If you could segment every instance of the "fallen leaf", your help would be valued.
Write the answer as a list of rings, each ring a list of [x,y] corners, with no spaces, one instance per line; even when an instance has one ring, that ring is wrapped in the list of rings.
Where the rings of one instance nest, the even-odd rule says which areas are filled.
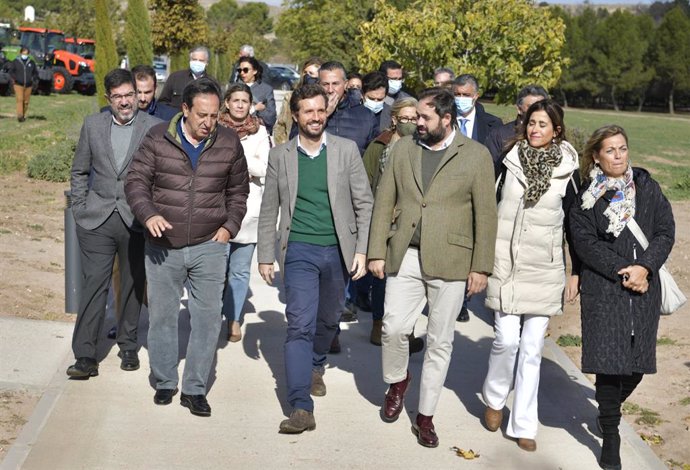
[[[472,460],[480,457],[480,453],[475,453],[472,449],[468,450],[464,450],[457,447],[452,447],[451,450],[455,452],[457,456],[461,457],[467,460]]]

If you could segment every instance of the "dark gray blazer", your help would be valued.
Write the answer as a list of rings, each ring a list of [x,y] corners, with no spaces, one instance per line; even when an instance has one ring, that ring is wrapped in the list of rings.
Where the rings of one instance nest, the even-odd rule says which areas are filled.
[[[71,186],[72,208],[76,223],[85,229],[92,230],[101,225],[116,208],[128,228],[139,227],[125,199],[124,184],[133,154],[138,148],[145,135],[152,126],[163,121],[144,112],[137,112],[132,137],[122,169],[117,170],[111,143],[111,132],[112,114],[108,111],[87,116],[82,127],[79,141],[76,149],[71,172]]]
[[[327,174],[328,194],[341,254],[347,268],[351,267],[356,253],[366,254],[373,199],[367,175],[356,145],[353,141],[327,134]],[[290,230],[290,226],[295,207],[298,188],[298,168],[297,137],[270,150],[265,186],[258,225],[257,257],[259,263],[271,263],[275,261],[276,222],[280,211],[278,233],[280,252],[278,258],[281,272],[284,272],[284,262]]]

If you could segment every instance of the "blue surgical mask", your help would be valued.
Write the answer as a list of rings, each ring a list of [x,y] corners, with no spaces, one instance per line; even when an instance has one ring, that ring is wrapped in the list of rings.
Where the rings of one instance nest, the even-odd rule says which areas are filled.
[[[189,63],[190,70],[196,75],[202,74],[205,70],[206,66],[206,63],[196,60],[191,60]]]
[[[366,108],[370,110],[375,114],[376,114],[380,113],[383,109],[384,105],[383,101],[375,101],[368,98],[365,98],[363,104]]]
[[[470,112],[474,106],[474,101],[471,97],[467,97],[461,96],[463,97],[456,97],[454,98],[457,110],[462,114],[466,114]]]
[[[390,95],[394,95],[398,93],[401,90],[403,82],[402,80],[397,80],[389,79],[388,82],[388,94]]]
[[[25,54],[21,54],[20,56],[22,60],[26,60],[30,57],[29,56]]]

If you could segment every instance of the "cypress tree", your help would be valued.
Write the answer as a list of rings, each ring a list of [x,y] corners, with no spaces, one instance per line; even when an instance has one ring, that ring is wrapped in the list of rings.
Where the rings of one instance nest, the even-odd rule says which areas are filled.
[[[150,22],[149,21],[148,10],[146,9],[145,0],[128,0],[128,6],[126,15],[125,34],[125,42],[130,66],[133,67],[137,65],[150,65],[153,61],[153,53]]]
[[[100,107],[107,105],[105,94],[104,78],[108,72],[118,66],[118,57],[111,24],[108,15],[107,3],[106,0],[95,0],[96,32],[96,68],[95,72],[98,98]]]

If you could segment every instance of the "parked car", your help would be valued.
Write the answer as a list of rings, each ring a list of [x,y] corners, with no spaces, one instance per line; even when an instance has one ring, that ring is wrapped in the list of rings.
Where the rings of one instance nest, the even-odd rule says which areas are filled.
[[[152,66],[154,69],[156,75],[156,79],[158,83],[162,83],[166,81],[168,74],[167,70],[167,66],[165,62],[157,62],[155,60]]]
[[[278,65],[269,65],[268,70],[263,73],[262,81],[270,85],[275,89],[284,90],[291,90],[299,80],[299,74],[289,67]]]
[[[152,65],[156,75],[156,80],[158,83],[162,83],[166,81],[168,76],[168,57],[165,55],[154,55]]]

